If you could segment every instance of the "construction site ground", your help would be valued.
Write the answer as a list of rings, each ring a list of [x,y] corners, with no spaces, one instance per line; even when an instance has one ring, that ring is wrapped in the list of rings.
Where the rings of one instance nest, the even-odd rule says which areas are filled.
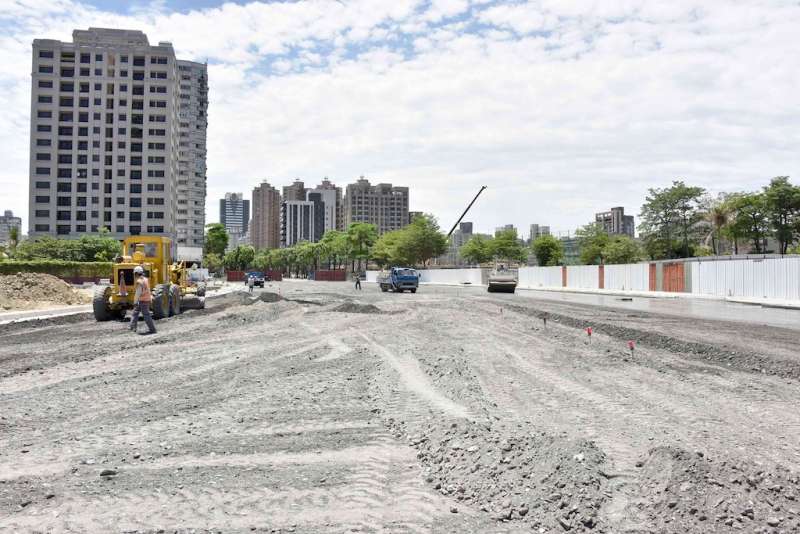
[[[233,293],[207,301],[207,307],[157,322],[158,334],[137,337],[120,322],[98,323],[87,313],[0,326],[0,531],[73,532],[632,532],[797,532],[800,528],[800,356],[798,349],[800,321],[717,321],[694,314],[660,313],[657,305],[588,303],[537,294],[490,294],[479,288],[422,287],[417,294],[381,293],[373,284],[356,293],[348,283],[282,283],[249,294]]]

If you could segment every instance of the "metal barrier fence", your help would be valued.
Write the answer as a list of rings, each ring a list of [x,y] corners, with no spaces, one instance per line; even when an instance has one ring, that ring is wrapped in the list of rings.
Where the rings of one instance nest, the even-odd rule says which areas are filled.
[[[566,289],[645,292],[653,291],[715,296],[800,301],[800,257],[765,256],[733,259],[723,257],[711,258],[697,258],[622,265],[533,267],[523,267],[519,269],[519,289]],[[441,269],[419,270],[421,283],[458,285],[467,284],[476,285],[485,284],[487,269]],[[376,271],[368,271],[367,282],[375,282]]]

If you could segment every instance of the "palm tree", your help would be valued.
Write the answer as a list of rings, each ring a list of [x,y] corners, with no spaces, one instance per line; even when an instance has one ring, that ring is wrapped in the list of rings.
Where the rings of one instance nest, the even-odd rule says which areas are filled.
[[[9,229],[9,244],[8,242],[9,248],[10,256],[14,256],[19,240],[19,228],[15,226]]]
[[[710,225],[710,229],[705,241],[707,245],[710,241],[712,250],[715,256],[720,253],[721,236],[723,229],[729,225],[732,211],[729,203],[722,201],[716,201],[708,210],[704,216],[706,222]]]

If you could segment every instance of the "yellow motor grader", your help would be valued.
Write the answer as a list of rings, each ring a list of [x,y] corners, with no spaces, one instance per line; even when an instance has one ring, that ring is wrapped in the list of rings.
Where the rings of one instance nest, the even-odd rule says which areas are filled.
[[[187,267],[184,262],[173,262],[173,244],[171,238],[160,236],[131,236],[123,240],[123,253],[113,265],[112,277],[109,285],[97,285],[93,298],[93,311],[97,322],[123,318],[127,310],[133,308],[135,292],[134,267],[141,266],[149,279],[152,293],[152,312],[155,319],[180,314],[185,303],[184,299],[190,296],[203,297],[205,293],[204,285],[193,282],[189,279]],[[204,299],[199,299],[200,307],[204,307]]]

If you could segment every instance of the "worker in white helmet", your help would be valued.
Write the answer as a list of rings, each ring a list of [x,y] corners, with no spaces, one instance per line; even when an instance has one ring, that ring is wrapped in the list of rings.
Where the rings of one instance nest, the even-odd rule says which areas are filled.
[[[140,312],[141,313],[148,328],[147,334],[153,334],[157,332],[151,315],[151,309],[152,295],[148,278],[145,275],[144,269],[140,266],[134,267],[135,287],[134,308],[131,320],[130,329],[135,332],[137,331],[137,325]]]

